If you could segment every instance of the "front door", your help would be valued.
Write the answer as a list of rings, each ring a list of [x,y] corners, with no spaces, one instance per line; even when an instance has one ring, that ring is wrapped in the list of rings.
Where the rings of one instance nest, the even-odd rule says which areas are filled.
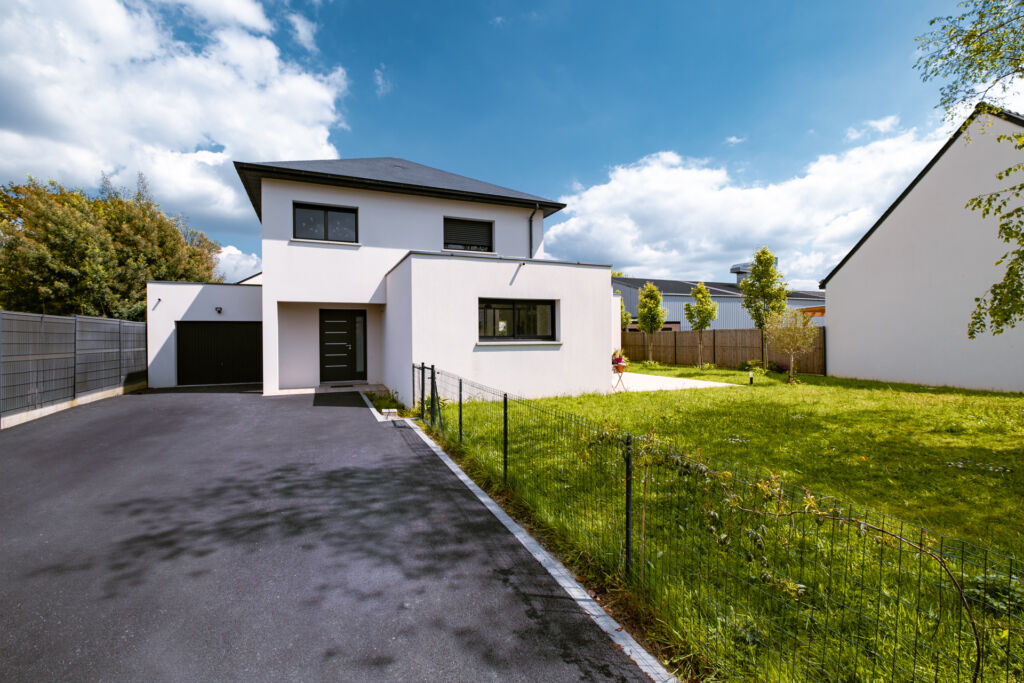
[[[341,310],[321,309],[319,313],[320,347],[320,383],[366,381],[366,314],[364,310]]]

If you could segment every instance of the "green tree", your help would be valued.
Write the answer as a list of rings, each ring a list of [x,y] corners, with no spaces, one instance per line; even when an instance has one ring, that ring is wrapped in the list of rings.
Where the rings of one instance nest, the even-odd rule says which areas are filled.
[[[691,291],[691,296],[695,302],[684,304],[684,314],[692,330],[698,331],[698,366],[703,367],[702,344],[703,331],[709,328],[713,320],[717,318],[718,305],[712,299],[708,290],[703,282],[699,282],[696,288]]]
[[[220,247],[176,218],[168,218],[152,200],[142,175],[135,193],[114,189],[105,177],[99,197],[89,197],[79,190],[70,190],[52,181],[44,186],[30,178],[27,184],[0,186],[0,308],[59,314],[83,314],[144,320],[146,280],[219,281],[214,275],[215,256]]]
[[[793,383],[795,379],[796,356],[804,354],[813,349],[818,336],[818,331],[812,322],[812,318],[799,309],[786,306],[780,311],[773,311],[766,317],[765,335],[772,348],[789,356],[789,382]]]
[[[640,331],[644,333],[647,351],[647,360],[651,361],[653,334],[661,330],[668,312],[661,306],[662,300],[662,294],[652,282],[646,282],[639,294],[637,325]]]
[[[63,315],[75,314],[109,316],[114,308],[114,284],[116,265],[112,241],[108,233],[98,227],[99,221],[92,203],[80,192],[67,189],[51,181],[44,186],[29,178],[27,185],[0,187],[0,308]]]
[[[762,367],[767,362],[767,345],[764,333],[769,316],[773,313],[780,313],[785,310],[787,302],[786,284],[781,273],[775,267],[776,260],[772,252],[766,247],[762,247],[755,254],[749,275],[738,284],[743,294],[743,307],[747,310],[755,325],[762,333]]]
[[[616,289],[615,293],[620,296],[620,327],[624,332],[632,322],[632,317],[626,309],[624,305],[624,301],[621,297],[621,291]]]
[[[1024,0],[966,0],[957,6],[962,10],[959,14],[936,17],[930,21],[931,31],[917,37],[919,56],[915,65],[924,81],[935,80],[945,81],[940,91],[939,107],[944,109],[948,118],[960,115],[964,106],[979,102],[976,113],[998,113],[1000,104],[1014,84],[1024,77]],[[976,305],[968,324],[968,336],[972,339],[987,329],[996,335],[1024,320],[1024,216],[1020,204],[1024,183],[1017,183],[970,200],[966,207],[982,212],[983,217],[991,216],[999,221],[998,236],[1011,247],[995,264],[1007,266],[1002,280],[992,285],[987,292],[975,299]],[[1014,145],[1016,152],[1024,151],[1024,133],[998,136],[999,142]],[[1024,164],[1018,163],[998,173],[996,179],[1003,182],[1024,168]],[[970,125],[973,115],[964,125]]]

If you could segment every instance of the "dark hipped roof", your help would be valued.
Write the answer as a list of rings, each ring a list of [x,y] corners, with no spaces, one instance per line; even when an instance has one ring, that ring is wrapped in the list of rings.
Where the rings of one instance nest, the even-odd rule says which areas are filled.
[[[819,284],[820,289],[825,289],[828,282],[849,260],[884,222],[961,135],[979,114],[987,113],[1024,128],[1024,116],[1011,111],[999,108],[983,102],[978,104],[971,114],[907,187],[846,255]]]
[[[531,208],[540,207],[545,218],[566,206],[558,202],[451,173],[396,157],[262,162],[233,162],[253,206],[261,220],[261,178],[270,178],[362,189]]]
[[[683,281],[643,278],[621,277],[612,277],[613,286],[618,285],[640,290],[648,282],[652,282],[662,294],[683,295],[689,295],[700,281]],[[704,281],[705,286],[713,297],[743,297],[742,291],[736,283],[709,282]],[[824,293],[816,290],[794,290],[787,293],[790,299],[824,301]]]

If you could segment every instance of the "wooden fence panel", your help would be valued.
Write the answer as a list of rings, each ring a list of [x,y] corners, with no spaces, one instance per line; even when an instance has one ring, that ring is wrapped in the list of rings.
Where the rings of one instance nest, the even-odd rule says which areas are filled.
[[[703,359],[705,363],[712,363],[720,367],[734,368],[746,361],[759,360],[761,356],[761,331],[756,329],[737,329],[733,330],[706,330],[703,335]],[[696,366],[698,358],[698,333],[691,331],[659,332],[654,334],[651,343],[652,359],[661,363]],[[810,374],[823,374],[825,370],[825,329],[820,327],[818,337],[813,350],[796,359],[797,371]],[[631,361],[640,362],[648,358],[644,334],[640,332],[622,332],[622,348]],[[769,348],[768,359],[787,368],[790,360],[786,355],[774,352]]]

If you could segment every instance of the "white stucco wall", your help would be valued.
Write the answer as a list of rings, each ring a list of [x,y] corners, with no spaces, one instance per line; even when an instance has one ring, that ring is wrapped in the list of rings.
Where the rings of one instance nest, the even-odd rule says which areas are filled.
[[[529,250],[529,209],[264,179],[261,197],[263,230],[262,253],[263,344],[264,354],[264,393],[272,394],[311,378],[308,368],[300,370],[289,359],[291,350],[281,345],[288,341],[306,342],[303,334],[293,334],[279,326],[298,320],[290,313],[305,309],[285,307],[293,303],[341,304],[370,309],[388,302],[385,274],[411,250],[441,251],[443,244],[443,223],[445,216],[493,221],[495,248],[499,254],[525,258]],[[300,202],[358,208],[358,245],[293,239],[293,205]],[[539,210],[533,218],[534,251],[539,251],[543,227],[543,216]],[[383,339],[384,327],[382,319],[378,328]],[[391,336],[399,335],[398,328],[391,327]]]
[[[618,344],[613,341],[617,323],[610,313],[609,268],[538,261],[521,262],[411,254],[408,258],[408,282],[401,266],[392,274],[388,295],[398,297],[399,277],[410,291],[412,330],[411,363],[424,362],[494,388],[529,397],[607,391],[610,385],[610,354]],[[484,343],[478,342],[478,303],[480,298],[551,299],[556,301],[556,342],[518,342]],[[398,391],[404,402],[411,405],[410,366],[406,364],[392,389]]]
[[[945,153],[869,239],[831,279],[826,286],[828,373],[836,376],[1008,391],[1024,391],[1024,329],[1019,328],[994,336],[986,334],[970,341],[966,332],[975,299],[1001,278],[1005,269],[992,265],[1009,247],[997,239],[997,222],[964,208],[970,197],[1005,186],[994,174],[1021,160],[1011,145],[995,140],[1000,133],[1020,133],[1020,127],[985,115],[986,128],[975,122],[968,140],[961,136]]]
[[[147,356],[149,369],[148,385],[155,388],[176,386],[177,379],[175,321],[186,321],[261,321],[261,295],[260,286],[186,283],[176,282],[148,282],[147,287]],[[222,308],[222,313],[215,312],[218,306]]]
[[[418,294],[412,287],[412,259],[405,259],[387,276],[386,283],[388,300],[384,316],[383,383],[390,389],[399,393],[406,405],[411,406],[412,377],[411,373],[413,340],[417,332],[412,327],[413,306]]]
[[[352,305],[329,303],[282,303],[278,304],[279,354],[279,390],[316,387],[320,385],[319,315],[320,309],[360,309],[366,311],[366,357],[367,383],[374,384],[383,383],[382,369],[383,365],[383,307],[379,305]]]

